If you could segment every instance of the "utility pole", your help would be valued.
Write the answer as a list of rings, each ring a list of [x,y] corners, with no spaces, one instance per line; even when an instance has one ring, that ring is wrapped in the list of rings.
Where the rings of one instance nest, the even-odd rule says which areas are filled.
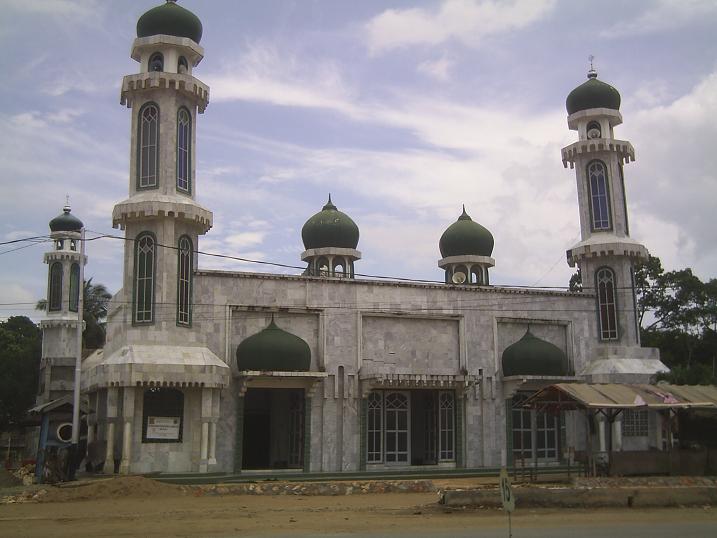
[[[69,480],[74,480],[77,468],[79,451],[80,425],[80,394],[81,378],[82,356],[82,339],[84,324],[83,314],[84,306],[84,291],[85,287],[84,278],[85,242],[85,228],[83,226],[80,232],[80,254],[79,275],[78,298],[78,313],[77,334],[76,357],[74,383],[72,433],[70,452],[68,475]]]

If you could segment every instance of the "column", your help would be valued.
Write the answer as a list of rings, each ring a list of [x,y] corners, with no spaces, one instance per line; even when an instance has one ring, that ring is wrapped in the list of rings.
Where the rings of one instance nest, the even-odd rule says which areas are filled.
[[[108,474],[114,474],[114,453],[115,431],[115,424],[118,413],[118,387],[108,387],[106,394],[107,404],[106,409],[106,447],[105,460],[103,469],[103,473]]]
[[[241,473],[242,463],[243,437],[244,409],[244,392],[240,392],[237,396],[236,415],[235,445],[234,452],[234,473]]]
[[[602,414],[597,417],[598,428],[599,444],[599,452],[603,453],[606,452],[606,441],[605,422],[605,418]]]
[[[209,437],[208,460],[208,465],[216,465],[217,461],[216,458],[216,437],[217,425],[216,418],[213,418],[209,425]]]
[[[123,410],[122,414],[123,418],[122,458],[120,465],[120,474],[130,474],[132,448],[132,425],[134,417],[134,405],[135,391],[134,387],[125,387],[123,397]]]
[[[200,457],[199,468],[199,472],[207,472],[208,470],[209,427],[209,424],[212,413],[212,395],[213,389],[204,387],[206,388],[202,388],[201,397],[201,409],[200,413],[201,417]]]
[[[613,442],[612,449],[615,451],[622,451],[622,413],[614,420],[613,424],[612,437]]]

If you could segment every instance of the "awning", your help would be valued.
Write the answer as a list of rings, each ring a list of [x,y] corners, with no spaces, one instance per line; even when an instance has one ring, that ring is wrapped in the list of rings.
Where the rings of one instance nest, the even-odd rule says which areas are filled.
[[[83,367],[83,390],[90,390],[101,387],[114,386],[162,386],[222,388],[228,386],[230,379],[230,367],[206,347],[194,347],[159,345],[128,345],[120,348],[108,356],[91,356]]]
[[[700,386],[660,384],[656,385],[640,384],[600,384],[578,383],[559,383],[541,389],[524,401],[522,406],[542,410],[601,409],[654,409],[687,409],[691,408],[710,409],[717,409],[717,386]]]

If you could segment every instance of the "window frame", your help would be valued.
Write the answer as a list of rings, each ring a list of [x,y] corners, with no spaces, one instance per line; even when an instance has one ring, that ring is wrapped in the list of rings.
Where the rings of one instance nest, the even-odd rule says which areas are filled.
[[[64,270],[62,262],[58,261],[50,263],[50,268],[48,274],[48,289],[47,308],[48,312],[62,311],[62,303],[63,274]]]
[[[622,413],[621,426],[621,433],[623,437],[649,437],[649,417],[647,409],[624,409]]]
[[[596,159],[589,162],[586,167],[586,177],[588,193],[588,202],[590,214],[591,231],[596,232],[613,231],[613,220],[611,200],[611,194],[609,182],[608,168],[606,164],[601,160]],[[604,189],[604,194],[595,194],[594,192],[591,171],[591,166],[600,165],[603,171],[602,177]],[[596,201],[604,199],[607,224],[598,226],[596,221],[595,208]]]
[[[155,443],[182,443],[184,430],[185,396],[182,390],[171,387],[151,387],[144,390],[142,398],[142,443],[154,444]],[[168,418],[179,417],[179,424],[178,439],[147,438],[148,420],[150,416]],[[170,402],[177,407],[173,410],[171,405],[165,402],[163,404],[152,402],[157,407],[149,409],[147,398],[149,394],[160,394],[164,393],[168,396],[173,394],[176,398],[177,402]],[[152,411],[152,415],[148,414]]]
[[[176,322],[178,326],[187,327],[191,327],[192,321],[192,300],[193,286],[194,254],[193,243],[191,239],[188,235],[182,235],[179,239],[177,245],[177,303]],[[181,244],[185,241],[189,244],[185,247]],[[186,296],[186,304],[181,300]],[[182,278],[184,273],[187,278]]]
[[[143,104],[138,111],[137,120],[137,139],[136,141],[137,151],[136,190],[147,190],[159,188],[160,152],[160,127],[161,113],[159,105],[151,101]],[[153,144],[145,144],[144,135],[144,113],[150,109],[156,110],[156,115],[154,119],[155,125],[154,139]],[[152,163],[154,170],[154,175],[143,176],[143,169],[145,154],[143,149],[147,148],[147,171]],[[153,182],[143,182],[144,177],[153,178]],[[151,164],[151,151],[154,147],[154,158]],[[149,137],[153,134],[150,130]]]
[[[604,341],[615,341],[619,340],[620,336],[618,312],[617,285],[617,278],[615,272],[612,268],[605,266],[601,266],[595,272],[595,287],[597,307],[599,338]],[[610,281],[612,301],[607,295],[608,291],[606,286]],[[609,274],[611,279],[602,281],[601,273]],[[605,299],[603,299],[601,286],[605,285]],[[610,328],[610,321],[612,321],[614,327]],[[608,321],[606,329],[604,320]]]
[[[147,67],[147,71],[151,73],[152,72],[164,72],[164,67],[165,61],[163,53],[159,51],[154,51],[150,56],[148,60]],[[161,69],[157,70],[152,70],[152,64],[155,59],[159,59],[161,63]]]
[[[153,324],[155,320],[155,299],[157,256],[156,237],[152,232],[147,231],[143,231],[135,237],[134,252],[134,257],[133,288],[132,315],[133,325],[144,325]],[[150,292],[149,294],[150,306],[149,310],[145,309],[141,312],[149,312],[149,319],[138,319],[139,269],[140,259],[139,257],[140,242],[146,238],[152,240],[152,260],[151,275],[148,279],[146,275],[143,279],[150,281]]]
[[[191,195],[192,191],[192,173],[191,162],[192,140],[192,117],[191,113],[187,107],[183,106],[178,109],[176,127],[176,149],[175,187],[178,192]],[[187,121],[185,125],[184,140],[186,147],[182,148],[180,144],[182,129],[182,113],[186,114]],[[183,165],[186,177],[182,178],[179,176]],[[179,185],[182,180],[186,183],[186,188]]]
[[[69,292],[68,299],[69,310],[73,312],[78,312],[79,308],[79,290],[80,268],[79,263],[72,263],[70,270]]]

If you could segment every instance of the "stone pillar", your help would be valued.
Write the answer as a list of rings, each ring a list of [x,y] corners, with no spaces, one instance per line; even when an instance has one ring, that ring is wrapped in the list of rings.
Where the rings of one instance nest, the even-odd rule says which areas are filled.
[[[118,387],[108,387],[106,395],[107,401],[106,420],[107,424],[106,435],[106,448],[105,461],[103,471],[106,474],[114,474],[114,453],[115,431],[115,424],[118,414]]]
[[[655,425],[656,423],[655,432],[655,441],[657,450],[663,451],[663,426],[665,422],[665,415],[661,411],[656,412],[656,416]]]
[[[217,423],[215,418],[209,424],[209,438],[208,440],[209,444],[208,449],[208,465],[216,465],[217,462],[216,457],[216,439]]]
[[[603,453],[606,452],[606,434],[605,421],[605,417],[600,414],[597,418],[598,429],[599,443],[599,452]]]
[[[612,437],[612,449],[615,451],[622,451],[622,419],[620,414],[613,422]]]
[[[132,448],[132,425],[134,417],[134,409],[135,387],[125,387],[123,398],[123,410],[122,414],[123,418],[122,458],[120,465],[120,474],[130,474]]]
[[[311,429],[312,399],[310,396],[305,398],[304,407],[305,414],[304,423],[303,457],[303,472],[310,472],[311,456]]]
[[[240,392],[237,397],[236,414],[235,446],[234,449],[234,473],[241,473],[242,463],[243,439],[244,407],[245,401],[243,392]]]
[[[199,472],[208,472],[208,467],[209,432],[209,424],[212,413],[212,403],[213,389],[209,388],[202,388],[201,397],[201,425],[200,448],[200,453]]]

